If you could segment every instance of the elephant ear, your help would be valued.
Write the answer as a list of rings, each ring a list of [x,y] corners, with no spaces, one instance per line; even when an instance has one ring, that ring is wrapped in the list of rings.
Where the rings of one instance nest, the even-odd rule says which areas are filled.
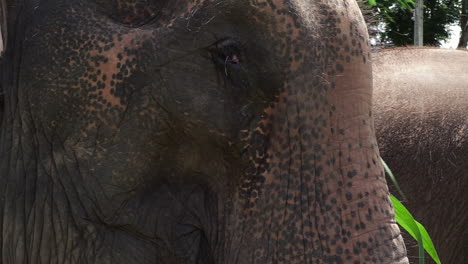
[[[7,31],[7,11],[6,0],[0,0],[0,56],[2,55],[4,50],[6,49]]]

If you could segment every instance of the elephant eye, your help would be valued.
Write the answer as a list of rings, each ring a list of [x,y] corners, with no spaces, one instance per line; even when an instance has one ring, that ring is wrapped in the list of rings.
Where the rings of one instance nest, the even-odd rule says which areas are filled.
[[[225,38],[217,42],[213,45],[210,48],[214,62],[219,66],[225,71],[226,75],[228,75],[230,68],[240,68],[243,60],[243,56],[242,49],[243,45],[241,43],[238,39],[229,38]]]

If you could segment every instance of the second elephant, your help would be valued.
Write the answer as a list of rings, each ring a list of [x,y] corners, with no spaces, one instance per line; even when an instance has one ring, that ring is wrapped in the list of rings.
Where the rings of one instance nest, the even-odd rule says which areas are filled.
[[[465,263],[468,258],[468,83],[468,52],[460,50],[447,50],[430,48],[418,49],[404,49],[387,50],[374,54],[374,91],[373,108],[377,137],[382,156],[394,173],[408,199],[407,205],[416,218],[427,228],[439,253],[442,263]],[[408,242],[412,239],[406,239],[410,263],[417,263],[417,246]]]

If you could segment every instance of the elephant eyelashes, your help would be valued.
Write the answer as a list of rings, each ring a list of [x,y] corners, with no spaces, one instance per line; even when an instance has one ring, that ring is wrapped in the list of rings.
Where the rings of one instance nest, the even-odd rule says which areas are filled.
[[[237,69],[241,67],[242,57],[242,45],[237,39],[227,38],[222,40],[221,40],[216,43],[209,49],[212,54],[213,59],[216,65],[224,72],[226,76],[229,76],[230,70],[233,69]]]
[[[115,21],[123,24],[130,27],[140,27],[155,22],[159,18],[161,14],[161,10],[166,6],[168,1],[156,0],[96,0],[96,3],[99,5],[102,12],[106,14]]]

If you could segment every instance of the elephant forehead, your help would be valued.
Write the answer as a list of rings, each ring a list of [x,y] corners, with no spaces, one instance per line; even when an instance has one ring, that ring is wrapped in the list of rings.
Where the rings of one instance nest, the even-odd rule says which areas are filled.
[[[268,20],[261,16],[254,18],[259,20],[259,24],[267,23],[269,28],[272,40],[282,43],[279,55],[288,57],[290,70],[295,71],[302,69],[310,74],[312,69],[321,68],[325,78],[332,78],[336,76],[342,79],[351,79],[354,74],[349,73],[343,78],[343,73],[349,71],[361,71],[362,67],[356,67],[366,63],[370,55],[364,51],[368,45],[366,41],[367,29],[359,8],[354,1],[317,1],[295,0],[286,1],[274,0],[272,1],[252,1],[251,4],[261,12],[265,12],[267,17],[274,17],[274,20]]]
[[[44,59],[40,59],[36,56],[29,56],[31,60],[32,82],[47,83],[38,89],[31,89],[30,95],[44,98],[38,105],[57,120],[64,120],[56,115],[80,116],[88,125],[103,121],[111,126],[119,123],[128,106],[130,93],[141,90],[144,86],[155,86],[162,87],[162,79],[175,77],[157,75],[158,67],[168,61],[173,62],[175,58],[201,48],[221,37],[236,35],[240,27],[247,25],[242,31],[254,31],[244,36],[265,50],[264,55],[272,58],[267,60],[271,65],[261,65],[262,69],[267,67],[280,68],[281,73],[293,73],[299,71],[303,75],[323,75],[323,79],[330,79],[338,72],[342,72],[350,57],[364,56],[361,36],[362,30],[355,21],[340,21],[344,13],[356,12],[357,6],[348,6],[347,1],[308,1],[300,0],[282,1],[278,0],[264,1],[207,1],[176,1],[162,8],[162,13],[168,13],[153,24],[138,28],[124,26],[81,3],[67,3],[67,9],[62,10],[48,9],[49,5],[45,3],[42,11],[45,15],[39,26],[39,35],[32,30],[31,44],[39,49],[45,50],[51,55]],[[342,31],[349,32],[349,27],[359,32],[350,38],[345,34],[334,42]],[[275,86],[286,86],[285,77],[292,76],[284,74]],[[216,84],[212,82],[201,82],[201,77],[190,85]],[[46,98],[59,97],[63,103],[57,104]],[[221,25],[232,31],[220,32],[217,25]],[[194,59],[209,63],[198,55]],[[271,89],[266,92],[276,93],[278,89]],[[189,74],[199,74],[199,68]],[[218,37],[205,38],[211,33]],[[300,83],[290,89],[299,89]],[[339,50],[344,43],[347,48]],[[170,87],[182,91],[184,88]],[[52,108],[47,102],[54,103]],[[206,70],[205,74],[214,74]],[[57,112],[58,108],[66,111]],[[176,8],[176,3],[182,4]],[[173,82],[178,85],[183,82]],[[140,109],[146,106],[142,103]],[[329,83],[333,87],[332,79]],[[197,17],[202,19],[197,22]]]

